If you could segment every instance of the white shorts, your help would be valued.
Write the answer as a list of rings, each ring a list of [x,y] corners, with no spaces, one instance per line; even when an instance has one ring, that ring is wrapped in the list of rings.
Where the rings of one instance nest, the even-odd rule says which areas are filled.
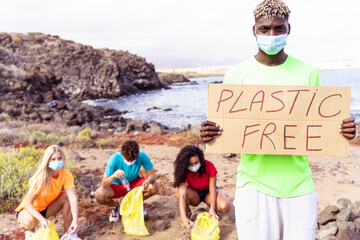
[[[239,240],[296,240],[314,240],[317,223],[317,208],[319,201],[316,191],[310,193],[302,196],[289,198],[279,198],[266,195],[255,190],[246,184],[243,188],[237,188],[234,201],[236,220],[237,234]]]

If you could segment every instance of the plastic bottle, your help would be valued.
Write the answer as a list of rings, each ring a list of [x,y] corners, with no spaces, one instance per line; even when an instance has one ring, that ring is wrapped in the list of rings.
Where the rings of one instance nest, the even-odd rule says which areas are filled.
[[[121,177],[120,179],[121,183],[126,190],[129,191],[130,191],[130,185],[126,178],[125,177]]]
[[[69,234],[71,233],[65,233],[61,238],[60,240],[81,240],[81,238],[77,237],[77,234],[71,235]]]

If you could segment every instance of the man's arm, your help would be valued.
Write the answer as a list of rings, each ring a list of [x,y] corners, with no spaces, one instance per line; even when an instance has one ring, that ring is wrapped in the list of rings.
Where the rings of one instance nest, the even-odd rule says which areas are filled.
[[[158,177],[158,176],[155,172],[154,168],[151,169],[146,172],[146,174],[147,180],[143,182],[143,183],[144,188],[147,188],[149,184],[151,184],[155,182],[155,181]]]
[[[103,188],[105,188],[109,186],[110,186],[114,179],[124,177],[125,175],[124,171],[119,169],[120,170],[116,170],[111,176],[103,175],[102,183],[101,184]]]

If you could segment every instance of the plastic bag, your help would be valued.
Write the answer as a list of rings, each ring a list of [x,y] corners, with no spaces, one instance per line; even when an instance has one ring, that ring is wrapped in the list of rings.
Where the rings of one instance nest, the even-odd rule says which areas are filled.
[[[77,238],[77,234],[70,235],[69,233],[65,233],[60,239],[61,240],[81,240],[78,236]]]
[[[144,219],[143,208],[143,191],[144,187],[140,186],[135,188],[128,193],[126,195],[123,199],[121,203],[120,209],[120,213],[125,233],[130,235],[141,236],[145,236],[150,235],[145,225]]]
[[[49,227],[50,228],[44,228],[46,229],[41,228],[36,231],[31,237],[30,240],[59,240],[59,237],[53,225],[50,221],[48,221]]]
[[[219,240],[220,238],[219,234],[220,232],[219,225],[219,221],[217,220],[213,217],[210,218],[208,212],[204,212],[198,215],[191,232],[191,240]]]

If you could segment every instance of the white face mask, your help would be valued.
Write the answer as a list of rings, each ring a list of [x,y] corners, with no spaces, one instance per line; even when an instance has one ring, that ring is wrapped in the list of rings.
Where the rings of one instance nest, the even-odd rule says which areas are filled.
[[[283,49],[286,44],[286,41],[288,34],[284,34],[275,36],[257,35],[256,34],[257,44],[260,48],[262,50],[267,54],[270,55],[275,55]]]
[[[135,158],[135,160],[130,162],[128,161],[124,158],[123,159],[126,164],[130,166],[135,164],[136,160]]]
[[[193,172],[197,172],[199,169],[201,165],[200,162],[195,166],[189,166],[188,169]]]

